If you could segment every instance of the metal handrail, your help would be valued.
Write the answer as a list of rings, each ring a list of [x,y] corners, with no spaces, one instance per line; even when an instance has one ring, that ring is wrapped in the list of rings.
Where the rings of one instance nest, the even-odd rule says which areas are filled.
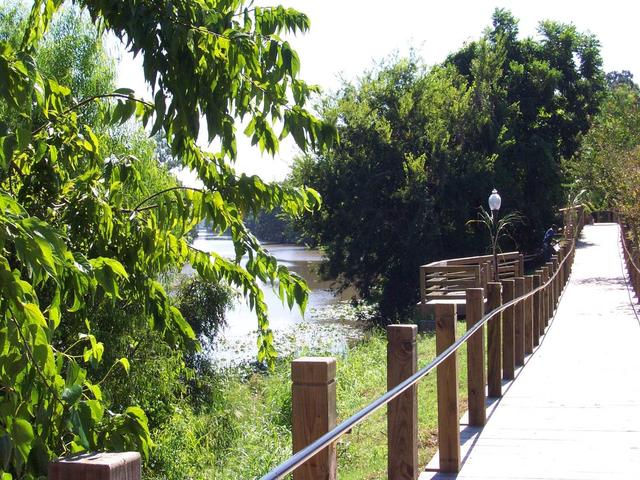
[[[577,236],[572,239],[571,248],[554,273],[545,283],[527,293],[500,306],[485,315],[462,336],[427,365],[368,405],[304,448],[299,451],[261,478],[261,480],[276,480],[293,471],[312,457],[336,441],[379,409],[403,393],[431,372],[453,354],[475,333],[490,320],[498,314],[537,293],[548,286],[556,278],[565,262],[570,258],[570,254],[575,249]]]

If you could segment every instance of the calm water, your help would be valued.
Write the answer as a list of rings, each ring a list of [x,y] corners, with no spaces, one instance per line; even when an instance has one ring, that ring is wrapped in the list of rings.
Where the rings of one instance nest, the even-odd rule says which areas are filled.
[[[270,286],[262,284],[269,311],[270,324],[274,334],[277,349],[280,354],[329,351],[337,353],[345,349],[349,341],[360,338],[362,330],[360,323],[354,319],[348,304],[354,292],[348,290],[337,296],[331,291],[332,282],[321,280],[316,271],[322,259],[320,252],[289,244],[272,244],[264,243],[264,247],[282,264],[305,279],[311,291],[307,308],[304,317],[296,306],[291,310],[281,302]],[[257,352],[256,343],[257,318],[240,295],[233,308],[227,312],[227,326],[209,349],[212,357],[224,363],[235,363],[254,360]],[[206,251],[213,251],[230,259],[235,256],[232,242],[229,238],[219,237],[200,231],[194,242],[194,247]]]

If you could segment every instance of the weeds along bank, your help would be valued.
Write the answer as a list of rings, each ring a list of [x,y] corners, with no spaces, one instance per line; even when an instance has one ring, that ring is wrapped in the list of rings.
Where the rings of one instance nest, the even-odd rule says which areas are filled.
[[[157,446],[146,468],[144,479],[158,480],[259,478],[291,454],[291,405],[290,358],[277,363],[274,373],[259,372],[247,367],[240,367],[221,372],[212,372],[205,378],[199,379],[201,383],[197,394],[207,396],[196,403],[186,398],[155,436]],[[337,358],[337,398],[338,422],[360,409],[386,391],[386,340],[384,332],[377,330]],[[359,426],[338,445],[340,479],[383,478],[386,474],[386,419],[382,411]],[[431,376],[419,384],[419,421],[420,461],[425,464],[436,451],[437,418],[435,376]],[[435,357],[435,335],[421,334],[418,342],[420,366]],[[461,397],[466,398],[466,352],[462,351],[459,360]],[[457,334],[462,334],[465,327],[459,322]],[[466,411],[466,404],[463,400],[461,409]]]

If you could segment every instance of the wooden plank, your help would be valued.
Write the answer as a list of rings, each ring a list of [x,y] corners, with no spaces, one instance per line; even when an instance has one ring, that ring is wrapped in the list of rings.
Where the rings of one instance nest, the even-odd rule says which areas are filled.
[[[449,265],[463,264],[475,264],[488,261],[492,261],[493,257],[492,255],[484,255],[482,256],[478,256],[466,257],[455,259],[446,260]],[[498,254],[498,261],[501,262],[506,259],[510,259],[517,258],[519,252],[515,251]]]
[[[478,278],[462,278],[458,279],[428,279],[426,282],[427,286],[427,290],[438,289],[448,289],[459,288],[461,287],[466,290],[466,288],[475,288],[478,282]]]
[[[515,374],[515,337],[514,314],[514,307],[509,307],[503,312],[502,319],[502,338],[503,342],[502,351],[503,379],[513,379]],[[515,281],[512,279],[502,280],[503,292],[503,303],[506,303],[514,299],[515,287]]]
[[[336,367],[336,359],[329,357],[304,357],[291,362],[292,390],[292,421],[293,453],[299,451],[336,426],[336,385],[335,381]],[[336,446],[332,444],[314,456],[295,470],[293,474],[294,480],[336,480]]]
[[[438,435],[440,470],[444,472],[458,472],[461,464],[458,413],[459,406],[457,354],[454,354],[437,367],[438,426]],[[456,315],[455,306],[439,304],[435,308],[436,330],[436,351],[438,355],[455,342],[455,329]]]
[[[441,266],[430,266],[424,267],[426,274],[437,273],[457,273],[461,272],[469,274],[479,271],[479,265],[445,265]]]
[[[488,348],[487,369],[488,395],[491,397],[498,397],[502,396],[502,359],[501,355],[502,341],[502,314],[499,314],[487,322],[487,338]],[[502,305],[502,285],[498,282],[489,282],[487,286],[488,293],[487,297],[487,308],[490,312]]]
[[[141,480],[141,458],[139,452],[124,452],[118,453],[98,452],[81,454],[54,460],[48,464],[48,479],[54,480]]]
[[[460,271],[439,271],[430,272],[426,274],[426,279],[439,279],[444,280],[448,279],[471,278],[475,278],[478,271],[466,271],[468,270]]]
[[[486,412],[485,408],[486,398],[485,384],[486,386],[484,337],[484,325],[467,341],[467,366],[469,425],[481,427],[486,423]],[[466,291],[466,314],[467,329],[471,328],[481,319],[484,314],[484,289],[480,288],[473,288]]]
[[[388,404],[387,413],[388,471],[388,480],[415,480],[419,474],[418,453],[418,410],[417,387],[413,386]],[[417,348],[416,343],[417,325],[389,325],[387,329],[387,390],[391,389],[416,372],[417,368]]]
[[[445,295],[439,294],[431,294],[427,296],[427,303],[435,303],[439,300],[446,301],[461,301],[465,300],[464,294],[449,294]]]

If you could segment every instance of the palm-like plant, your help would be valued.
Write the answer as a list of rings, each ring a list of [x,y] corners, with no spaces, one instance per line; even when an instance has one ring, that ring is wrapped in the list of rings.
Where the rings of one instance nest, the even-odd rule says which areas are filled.
[[[469,220],[466,224],[480,224],[485,226],[489,232],[490,240],[490,246],[493,257],[493,281],[499,281],[498,270],[498,262],[497,257],[499,249],[499,239],[506,236],[511,238],[509,230],[513,225],[523,222],[523,216],[518,212],[512,212],[498,218],[480,206],[479,218],[474,220]]]

